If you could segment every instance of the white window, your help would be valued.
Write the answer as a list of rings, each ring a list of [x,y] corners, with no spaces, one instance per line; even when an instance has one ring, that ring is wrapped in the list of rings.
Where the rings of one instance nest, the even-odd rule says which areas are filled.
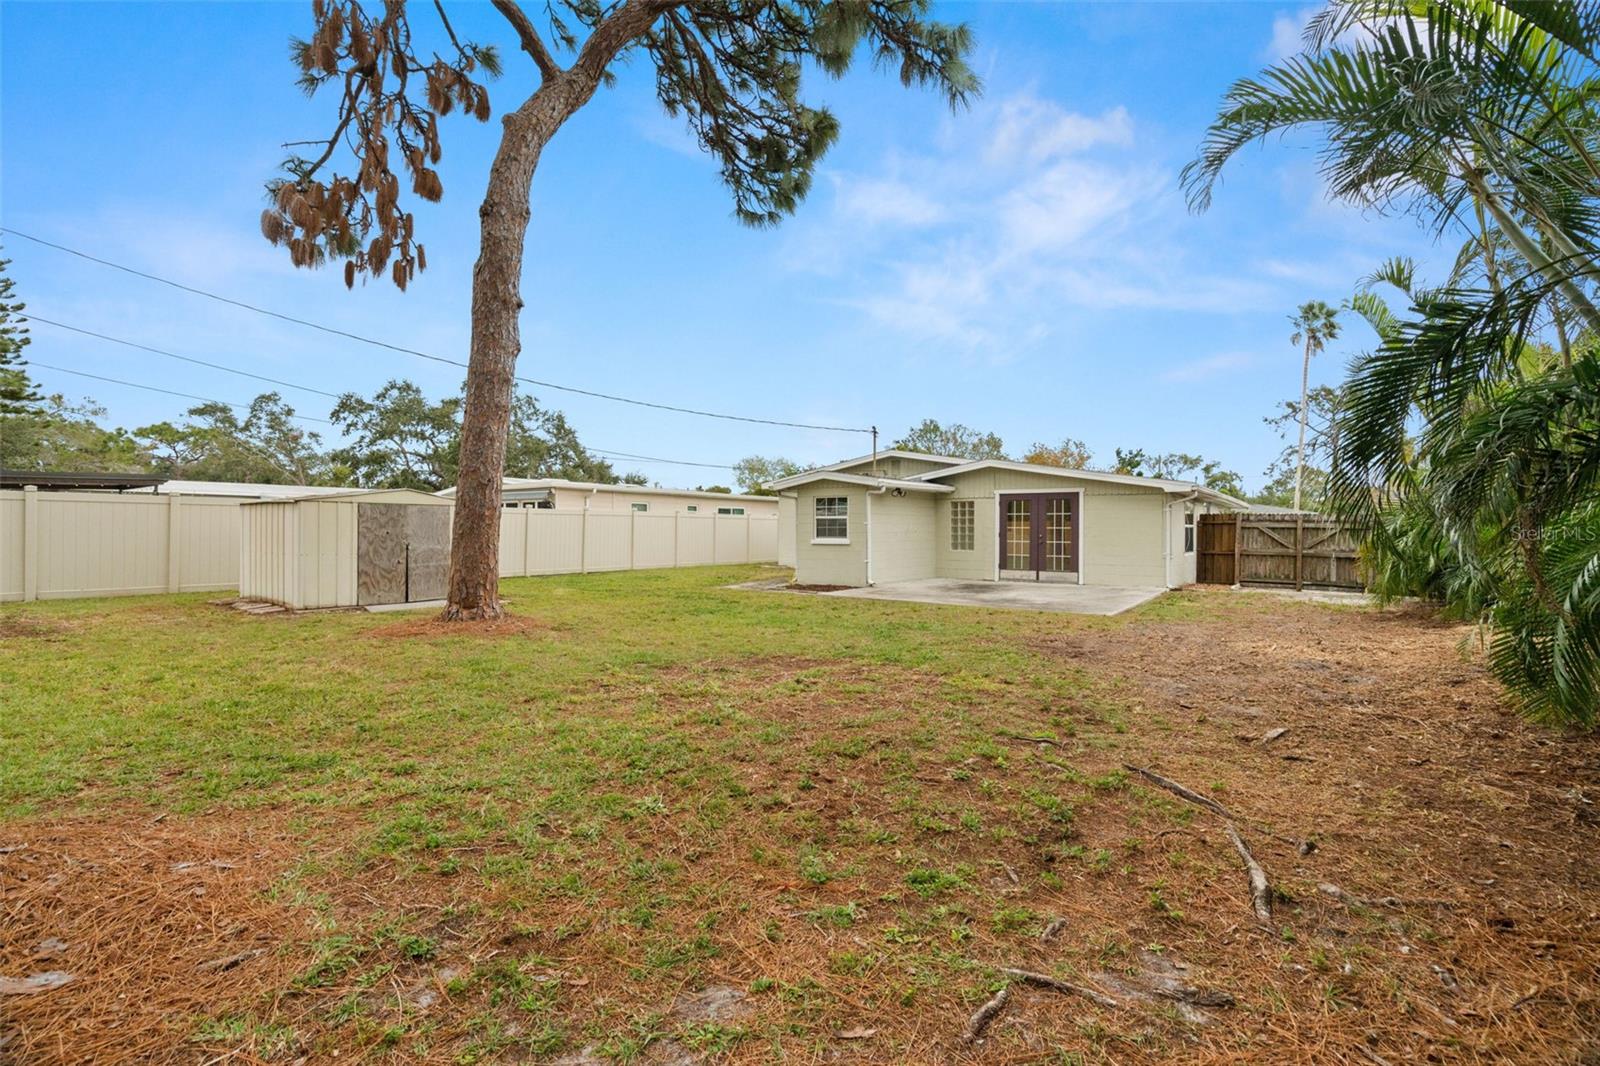
[[[719,507],[716,512],[720,515],[734,515],[741,516],[745,514],[745,509],[742,507]]]
[[[1195,552],[1195,513],[1192,507],[1186,505],[1185,510],[1184,550],[1187,555]]]
[[[950,502],[950,546],[951,550],[968,551],[975,550],[975,502],[970,500],[958,500]]]
[[[631,509],[636,512],[647,512],[649,509],[649,503],[635,502],[631,504]]]
[[[848,497],[817,497],[814,501],[814,530],[813,543],[849,543],[848,517]]]
[[[698,510],[698,505],[686,505],[686,511],[690,513],[696,513]]]

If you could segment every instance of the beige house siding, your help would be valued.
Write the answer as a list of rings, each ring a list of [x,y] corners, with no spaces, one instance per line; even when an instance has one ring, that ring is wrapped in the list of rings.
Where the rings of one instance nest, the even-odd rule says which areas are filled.
[[[796,489],[795,551],[796,580],[801,583],[858,586],[866,584],[865,528],[866,490],[861,486],[829,481],[816,481]],[[849,542],[845,544],[813,544],[815,504],[817,497],[843,496],[848,499]]]
[[[885,493],[870,498],[871,522],[872,581],[876,583],[921,579],[936,576],[936,557],[934,547],[934,524],[935,497],[925,493],[909,493],[900,497]]]
[[[779,497],[778,506],[777,556],[778,565],[792,567],[796,566],[796,501],[793,493],[787,493]]]
[[[997,494],[1007,492],[1082,491],[1080,566],[1085,584],[1110,585],[1161,586],[1165,584],[1165,494],[1162,489],[1002,469],[983,469],[939,480],[956,491],[937,500],[936,571],[938,576],[975,580],[994,580],[998,545]],[[975,500],[975,535],[973,551],[953,551],[949,540],[950,500]]]

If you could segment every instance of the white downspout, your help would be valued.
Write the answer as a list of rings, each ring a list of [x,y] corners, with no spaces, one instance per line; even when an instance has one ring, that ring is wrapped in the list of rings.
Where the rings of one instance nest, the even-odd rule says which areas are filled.
[[[871,501],[873,496],[881,496],[888,491],[888,485],[881,485],[876,489],[868,490],[865,495],[866,503],[865,521],[866,527],[865,561],[866,565],[866,583],[869,588],[874,584],[873,572],[872,506]]]

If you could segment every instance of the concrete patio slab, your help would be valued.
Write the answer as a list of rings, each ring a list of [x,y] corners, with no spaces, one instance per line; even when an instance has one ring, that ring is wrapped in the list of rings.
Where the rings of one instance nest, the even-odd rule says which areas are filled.
[[[929,578],[821,593],[826,596],[1097,615],[1115,615],[1151,600],[1167,590],[1161,588],[1102,586],[1026,581],[972,581],[942,578]]]

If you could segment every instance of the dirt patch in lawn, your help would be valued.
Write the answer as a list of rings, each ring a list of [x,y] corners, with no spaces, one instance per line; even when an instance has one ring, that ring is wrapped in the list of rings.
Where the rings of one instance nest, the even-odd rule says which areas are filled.
[[[271,814],[229,812],[190,817],[140,810],[9,826],[0,840],[0,976],[33,980],[42,990],[0,997],[0,1060],[29,1064],[184,1061],[187,1048],[197,1057],[209,1035],[195,1028],[201,1020],[250,1010],[285,985],[294,970],[293,948],[308,936],[308,913],[269,898],[269,890],[296,858],[300,845]]]
[[[63,639],[73,631],[74,627],[69,623],[58,620],[41,618],[20,612],[8,611],[0,611],[0,639],[58,640]]]
[[[459,637],[494,639],[547,634],[551,628],[548,624],[528,616],[508,614],[497,620],[464,622],[444,621],[432,615],[388,624],[365,630],[363,635],[376,639],[402,640]]]

